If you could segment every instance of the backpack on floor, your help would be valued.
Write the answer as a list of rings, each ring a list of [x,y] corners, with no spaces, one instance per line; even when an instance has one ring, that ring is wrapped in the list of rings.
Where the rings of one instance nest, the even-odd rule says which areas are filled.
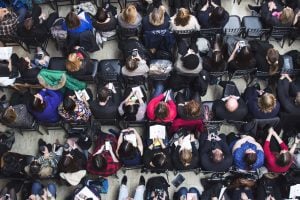
[[[151,200],[154,198],[150,196],[153,192],[157,195],[161,197],[161,198],[158,199],[165,200],[169,200],[168,186],[169,188],[170,186],[165,178],[161,176],[156,176],[158,177],[153,177],[149,179],[148,180],[146,186],[146,193],[145,191],[146,196],[145,200]],[[166,195],[166,198],[164,199],[162,198],[165,191]]]

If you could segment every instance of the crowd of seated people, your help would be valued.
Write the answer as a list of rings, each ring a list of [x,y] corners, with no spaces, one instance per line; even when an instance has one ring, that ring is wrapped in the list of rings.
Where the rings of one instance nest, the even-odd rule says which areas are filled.
[[[61,26],[61,30],[67,33],[62,70],[42,48],[38,47],[34,57],[21,57],[15,53],[7,60],[0,61],[0,86],[12,86],[15,91],[4,105],[1,99],[0,122],[11,129],[36,129],[36,124],[46,128],[50,125],[62,123],[75,126],[85,125],[92,129],[94,139],[84,131],[75,134],[73,128],[67,129],[67,139],[61,144],[57,141],[51,145],[41,138],[38,143],[38,154],[30,156],[7,151],[2,155],[1,174],[7,177],[46,178],[60,178],[69,185],[77,186],[90,174],[103,177],[116,175],[122,167],[128,168],[141,167],[152,172],[203,170],[213,172],[238,172],[251,173],[265,167],[271,173],[275,173],[276,177],[298,167],[292,163],[298,158],[297,147],[300,141],[296,134],[300,129],[298,121],[300,114],[300,92],[299,75],[288,71],[300,69],[299,62],[300,52],[296,49],[282,55],[269,41],[249,40],[238,36],[215,34],[214,38],[200,38],[193,34],[186,38],[180,37],[181,31],[198,32],[203,28],[223,28],[229,20],[229,14],[217,0],[199,2],[196,10],[191,9],[186,1],[174,1],[174,16],[170,15],[165,6],[158,1],[153,1],[152,8],[143,14],[134,4],[130,4],[118,15],[108,7],[98,8],[95,17],[86,12],[76,13],[70,10]],[[5,8],[0,8],[0,36],[17,34],[25,38],[24,42],[30,44],[32,37],[44,42],[54,21],[58,18],[56,13],[51,14],[46,19],[40,6],[34,4],[30,6],[24,4],[22,8],[14,8],[12,12]],[[123,33],[129,30],[135,30],[133,35],[118,37],[117,41],[121,56],[119,60],[120,73],[117,81],[96,77],[94,81],[96,88],[94,95],[90,86],[79,77],[94,73],[90,66],[95,62],[101,67],[101,62],[94,59],[90,53],[99,50],[99,39],[101,44],[116,33]],[[288,1],[275,1],[263,2],[261,7],[251,7],[260,13],[266,27],[281,25],[292,26],[299,17],[296,13],[299,6]],[[267,175],[257,181],[234,177],[224,195],[223,199],[255,199],[264,179],[272,179]],[[228,71],[230,77],[238,70],[256,69],[252,75],[253,78],[256,71],[268,73],[265,90],[262,84],[255,80],[243,89],[231,79],[225,81],[220,78],[213,78],[211,73]],[[294,120],[283,120],[277,125],[268,124],[254,130],[254,135],[240,126],[234,132],[212,131],[208,125],[215,120],[228,123],[242,123],[250,126],[252,121],[269,120],[285,115]],[[167,199],[169,195],[163,180],[158,184],[149,179],[147,185],[145,178],[141,176],[134,199],[140,200],[144,195],[149,199]],[[198,188],[181,188],[176,191],[173,199],[184,199],[188,197],[192,199],[218,199],[221,185],[207,189],[201,194]],[[45,194],[52,199],[57,197],[55,185],[49,184],[46,188],[38,182],[34,182],[29,199],[42,199]],[[212,100],[212,104],[209,109],[202,98],[212,83],[222,87],[221,96]],[[119,195],[120,200],[129,198],[126,175],[122,180]],[[114,120],[114,125],[118,125],[118,130],[112,129],[105,131],[94,125],[95,120],[104,124]],[[20,82],[25,85],[36,86],[40,89],[25,91],[18,87]],[[9,185],[2,193],[14,197],[15,189]],[[133,123],[138,123],[142,130],[133,127]],[[9,3],[2,3],[1,7],[9,7]],[[95,36],[93,29],[99,34],[100,39]]]

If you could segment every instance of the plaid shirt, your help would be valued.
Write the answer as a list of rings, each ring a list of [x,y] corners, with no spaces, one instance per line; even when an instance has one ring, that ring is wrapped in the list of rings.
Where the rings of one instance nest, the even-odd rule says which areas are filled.
[[[93,154],[89,156],[89,157],[87,165],[87,170],[92,174],[100,175],[101,176],[106,177],[115,174],[121,167],[121,166],[120,162],[117,162],[117,163],[113,161],[112,157],[108,151],[104,151],[100,154],[103,155],[106,160],[107,164],[107,166],[105,170],[99,171],[93,167],[92,155],[98,151],[104,144],[105,146],[105,141],[110,141],[112,146],[113,152],[116,152],[117,140],[114,135],[102,133],[100,134],[99,135],[96,143],[96,147],[94,150]]]
[[[5,15],[2,21],[0,21],[0,36],[3,36],[12,35],[16,32],[17,28],[18,20],[17,15],[14,13],[12,12]]]

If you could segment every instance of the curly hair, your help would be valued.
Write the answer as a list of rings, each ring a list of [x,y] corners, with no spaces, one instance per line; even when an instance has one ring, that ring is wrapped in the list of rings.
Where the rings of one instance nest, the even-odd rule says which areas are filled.
[[[261,111],[265,113],[269,113],[273,111],[272,110],[276,107],[276,99],[274,95],[269,93],[265,93],[265,94],[261,96],[258,100],[258,106]]]

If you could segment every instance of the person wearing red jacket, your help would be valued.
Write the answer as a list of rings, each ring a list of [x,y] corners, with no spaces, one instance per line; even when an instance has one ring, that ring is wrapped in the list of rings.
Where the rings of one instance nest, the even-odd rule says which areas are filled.
[[[164,93],[151,99],[147,107],[147,115],[150,120],[152,120],[162,122],[170,122],[174,120],[177,114],[176,105],[170,96],[171,95],[167,95],[168,91]]]
[[[292,160],[295,149],[300,140],[296,137],[295,142],[290,150],[288,150],[288,147],[282,140],[274,130],[272,127],[267,131],[269,131],[268,135],[264,144],[264,150],[266,162],[267,163],[266,165],[269,171],[279,173],[283,173],[289,170],[289,169],[292,164]],[[280,152],[272,152],[270,142],[272,138],[273,136],[279,144],[281,149]]]

